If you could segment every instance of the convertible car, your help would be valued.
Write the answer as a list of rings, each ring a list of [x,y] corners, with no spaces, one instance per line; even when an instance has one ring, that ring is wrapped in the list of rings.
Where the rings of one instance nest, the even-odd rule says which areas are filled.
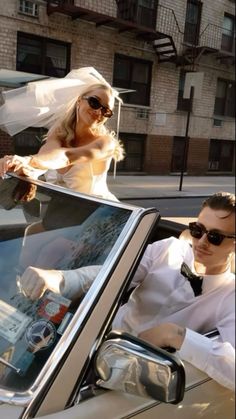
[[[187,363],[183,363],[169,348],[157,348],[125,332],[113,329],[112,322],[119,308],[130,297],[129,284],[148,243],[172,235],[177,237],[186,226],[162,220],[156,207],[146,209],[119,202],[107,201],[78,193],[40,181],[33,181],[10,174],[4,180],[0,180],[0,418],[17,419],[37,418],[48,419],[141,418],[179,419],[200,418],[229,419],[234,417],[234,402],[233,393],[219,385],[202,372]],[[48,290],[37,300],[29,299],[21,286],[21,277],[28,266],[50,270],[71,270],[90,265],[100,265],[100,271],[89,287],[85,288],[83,294],[72,300]],[[209,331],[208,339],[216,339],[216,331]]]

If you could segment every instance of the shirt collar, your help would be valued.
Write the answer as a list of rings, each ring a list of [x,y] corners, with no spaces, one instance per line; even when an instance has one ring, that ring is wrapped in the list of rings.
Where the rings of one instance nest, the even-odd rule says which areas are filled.
[[[230,268],[229,267],[226,271],[220,274],[212,275],[203,275],[203,280],[202,289],[203,293],[205,293],[213,290],[222,286],[228,282],[229,283],[233,279],[233,275],[230,270]]]

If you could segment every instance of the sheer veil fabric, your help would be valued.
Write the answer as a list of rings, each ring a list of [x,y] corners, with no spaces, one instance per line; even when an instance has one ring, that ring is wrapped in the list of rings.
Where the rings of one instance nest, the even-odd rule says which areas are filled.
[[[118,122],[119,120],[120,106],[121,100],[118,91],[112,88],[96,69],[92,67],[84,67],[82,68],[73,70],[63,78],[57,79],[51,79],[28,83],[28,85],[24,87],[2,92],[4,103],[0,108],[0,128],[12,136],[29,127],[44,127],[49,129],[56,120],[65,112],[69,102],[73,103],[77,98],[94,86],[98,84],[107,85],[113,92],[114,96],[118,101]]]

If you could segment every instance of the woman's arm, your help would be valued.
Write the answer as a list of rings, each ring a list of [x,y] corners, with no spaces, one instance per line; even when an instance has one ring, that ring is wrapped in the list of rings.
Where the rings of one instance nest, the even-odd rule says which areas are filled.
[[[86,145],[78,147],[72,147],[68,148],[60,146],[57,140],[52,140],[44,145],[40,150],[39,153],[33,156],[32,157],[29,163],[32,167],[36,168],[45,169],[56,169],[63,168],[78,162],[86,162],[94,160],[101,160],[112,156],[114,151],[114,142],[108,137],[99,137],[99,138]]]
[[[28,156],[24,157],[16,155],[12,155],[6,156],[2,159],[0,159],[0,176],[4,177],[5,173],[9,171],[13,171],[19,174],[33,177],[37,177],[49,169],[58,169],[66,167],[78,162],[86,162],[94,160],[109,158],[113,155],[115,146],[111,138],[107,136],[108,137],[100,137],[88,144],[83,146],[70,148],[62,147],[59,140],[55,138],[50,138],[41,148],[38,153],[32,156]],[[40,170],[40,172],[36,171]]]

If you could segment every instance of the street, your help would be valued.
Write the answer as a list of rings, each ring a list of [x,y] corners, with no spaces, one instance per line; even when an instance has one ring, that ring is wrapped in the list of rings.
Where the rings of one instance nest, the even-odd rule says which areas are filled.
[[[155,198],[186,197],[192,196],[193,197],[201,197],[208,196],[219,191],[225,191],[233,193],[235,192],[235,180],[234,176],[185,176],[183,182],[182,191],[179,191],[179,176],[144,176],[118,175],[114,178],[113,176],[108,176],[108,185],[111,192],[115,194],[117,198],[122,200],[129,199]]]
[[[137,199],[139,200],[131,199],[122,199],[122,201],[130,204],[140,206],[146,208],[155,207],[159,210],[162,217],[196,217],[199,211],[199,209],[204,198],[198,197],[183,197],[181,198],[168,198],[146,199]]]

